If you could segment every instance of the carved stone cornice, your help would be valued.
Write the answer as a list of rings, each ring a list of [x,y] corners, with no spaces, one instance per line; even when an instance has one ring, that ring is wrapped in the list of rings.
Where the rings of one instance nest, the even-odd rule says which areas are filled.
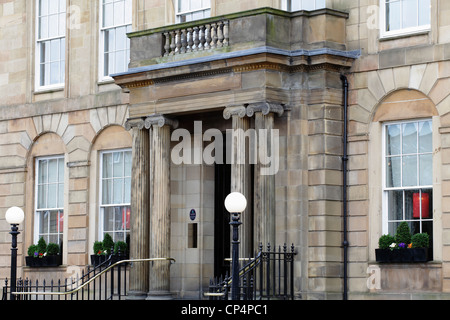
[[[131,130],[133,128],[137,128],[140,130],[142,130],[144,128],[145,124],[145,122],[143,118],[131,118],[126,121],[124,126],[127,131]]]
[[[145,128],[150,129],[151,126],[155,126],[162,127],[166,125],[168,125],[175,129],[178,127],[178,120],[174,119],[168,118],[161,114],[153,114],[155,115],[148,116],[145,120]]]
[[[267,115],[270,113],[274,113],[278,115],[279,116],[283,115],[284,111],[284,109],[282,105],[273,103],[265,102],[261,102],[259,103],[255,103],[249,104],[247,108],[246,107],[248,117],[252,117],[253,116],[255,112],[262,112],[263,115]]]
[[[227,120],[231,118],[231,117],[235,115],[241,118],[245,117],[247,113],[246,109],[246,105],[236,105],[232,106],[228,106],[224,109],[223,114],[224,119]]]

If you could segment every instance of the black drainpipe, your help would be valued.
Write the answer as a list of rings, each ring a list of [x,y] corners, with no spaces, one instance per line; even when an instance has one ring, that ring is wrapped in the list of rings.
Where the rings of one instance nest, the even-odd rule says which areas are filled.
[[[348,247],[349,245],[347,237],[347,164],[348,160],[347,149],[347,120],[348,98],[348,84],[347,77],[341,74],[340,78],[343,82],[344,107],[343,118],[343,155],[342,159],[343,165],[343,224],[343,243],[342,243],[344,252],[343,263],[343,300],[347,300],[347,286],[348,278],[347,280],[348,257]]]

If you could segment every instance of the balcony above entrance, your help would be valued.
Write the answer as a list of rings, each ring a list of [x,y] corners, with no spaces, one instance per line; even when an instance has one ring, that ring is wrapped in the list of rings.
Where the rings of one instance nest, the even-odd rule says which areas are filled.
[[[194,73],[220,73],[232,71],[250,71],[256,67],[284,71],[302,71],[306,68],[312,68],[316,65],[325,64],[338,68],[348,68],[359,53],[346,51],[345,25],[348,14],[340,11],[325,9],[310,11],[287,12],[269,8],[253,10],[220,16],[184,23],[130,33],[131,45],[131,60],[128,71],[120,74],[113,75],[117,84],[126,87],[149,85],[159,81],[166,81],[171,78]]]

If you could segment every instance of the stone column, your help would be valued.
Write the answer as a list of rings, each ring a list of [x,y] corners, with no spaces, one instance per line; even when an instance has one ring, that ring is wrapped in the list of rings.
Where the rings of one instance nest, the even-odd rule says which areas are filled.
[[[255,131],[250,131],[249,119],[246,115],[246,106],[242,105],[230,106],[224,109],[223,115],[226,120],[232,118],[232,132],[231,156],[231,192],[240,192],[247,198],[247,208],[240,216],[242,224],[239,230],[239,237],[241,244],[241,257],[250,257],[253,253],[253,227],[251,213],[252,215],[251,176],[251,155],[250,157],[251,148],[246,148],[246,136],[250,142],[256,138],[248,135]]]
[[[254,190],[254,203],[255,245],[262,243],[264,247],[269,243],[272,247],[276,245],[275,240],[275,172],[270,172],[267,168],[269,164],[264,163],[267,157],[273,157],[272,161],[279,161],[278,156],[275,151],[278,143],[273,134],[274,124],[274,114],[282,115],[284,111],[283,106],[264,102],[252,104],[247,107],[247,116],[251,117],[255,115],[255,128],[257,136],[257,159],[255,167]]]
[[[170,134],[171,126],[175,127],[178,123],[161,115],[153,115],[146,118],[145,123],[146,128],[152,129],[152,152],[151,159],[152,163],[151,174],[152,183],[151,192],[152,205],[150,219],[150,258],[170,258],[170,228],[171,216],[170,199],[171,195],[170,190]],[[149,289],[147,299],[170,299],[170,261],[152,261],[150,264],[150,271]]]
[[[130,259],[144,259],[148,258],[149,252],[149,203],[150,165],[149,158],[150,152],[149,135],[149,131],[144,128],[144,119],[133,119],[126,122],[125,126],[127,130],[132,129],[132,149],[131,214],[130,247]],[[130,287],[128,295],[129,299],[145,299],[148,289],[149,277],[148,262],[136,262],[131,265],[130,272]]]

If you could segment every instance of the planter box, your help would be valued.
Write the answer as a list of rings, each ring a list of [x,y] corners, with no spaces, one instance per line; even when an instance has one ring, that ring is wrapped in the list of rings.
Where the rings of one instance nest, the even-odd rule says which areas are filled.
[[[51,256],[45,256],[41,258],[37,258],[28,256],[24,257],[26,258],[26,265],[32,267],[53,267],[60,266],[62,263],[62,256],[60,255],[55,255]]]
[[[110,257],[106,255],[91,255],[91,265],[95,266],[94,267],[99,265],[105,261]],[[124,260],[129,258],[130,257],[126,254],[127,255],[112,255],[111,259],[111,263],[113,263],[117,262],[121,260]]]
[[[107,256],[102,254],[103,255],[91,255],[91,265],[95,266],[94,267],[99,265],[105,261],[107,260]]]
[[[388,262],[395,263],[403,263],[420,262],[424,262],[428,261],[428,248],[413,248],[411,249],[396,249],[392,250],[388,249],[375,249],[376,257],[376,261],[384,263]]]

